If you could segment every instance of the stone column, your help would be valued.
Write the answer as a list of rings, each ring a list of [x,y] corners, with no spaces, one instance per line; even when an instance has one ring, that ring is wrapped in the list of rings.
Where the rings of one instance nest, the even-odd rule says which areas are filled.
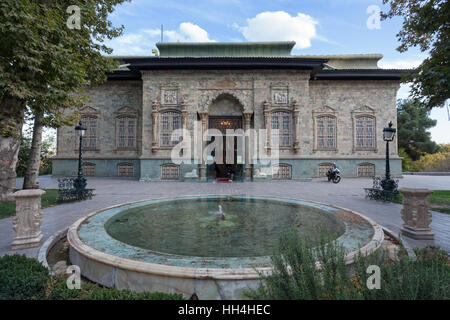
[[[152,126],[153,130],[152,135],[152,152],[154,153],[158,150],[159,142],[159,134],[158,130],[159,126],[158,119],[159,121],[159,109],[158,111],[159,104],[155,99],[152,103]]]
[[[39,189],[30,189],[26,190],[21,190],[14,193],[16,204],[16,213],[13,219],[13,229],[17,232],[11,244],[11,248],[14,250],[23,249],[39,246],[43,236],[40,227],[42,221],[41,202],[41,196],[46,192]]]
[[[270,104],[266,99],[263,104],[264,108],[265,130],[266,128],[266,153],[269,157],[270,156],[271,150],[271,115]]]
[[[405,235],[414,239],[425,240],[434,240],[434,233],[431,231],[430,224],[432,220],[432,216],[429,205],[428,196],[432,191],[428,189],[423,189],[403,188],[398,190],[403,194],[403,207],[401,211],[402,218],[404,222],[400,232]]]
[[[186,141],[187,137],[185,137],[185,133],[188,129],[188,126],[187,122],[188,120],[187,116],[188,116],[187,104],[183,99],[180,104],[181,106],[182,124],[183,133],[182,138],[184,142]],[[183,152],[183,158],[184,156],[184,150]]]
[[[184,100],[179,104],[181,105],[182,123],[182,128],[185,130],[187,130],[187,118],[188,112],[187,108],[187,104]]]
[[[250,156],[250,141],[251,137],[246,135],[250,128],[251,130],[251,119],[253,115],[253,112],[245,112],[243,113],[244,119],[244,131],[246,134],[244,138],[245,138],[245,180],[250,181],[252,177],[252,168]]]
[[[204,159],[203,154],[204,151],[206,147],[206,141],[203,140],[205,134],[207,130],[208,112],[201,111],[203,112],[198,112],[200,116],[202,123],[202,134],[201,139],[202,143],[201,154],[200,175],[200,179],[201,181],[205,181],[207,180],[206,171],[206,159]]]
[[[299,108],[298,104],[296,100],[294,100],[293,103],[293,112],[294,136],[294,153],[297,154],[299,153],[300,149],[300,139],[299,120],[300,122],[299,115]]]

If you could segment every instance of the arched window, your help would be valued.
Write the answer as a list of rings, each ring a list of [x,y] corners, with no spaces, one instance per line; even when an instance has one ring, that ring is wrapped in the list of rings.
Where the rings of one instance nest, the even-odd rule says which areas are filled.
[[[329,169],[333,168],[333,167],[332,163],[320,163],[318,167],[318,176],[320,177],[324,177]]]
[[[117,132],[116,140],[118,149],[134,149],[136,146],[136,117],[128,116],[118,116],[116,119],[116,134]]]
[[[362,164],[358,164],[357,171],[357,176],[360,177],[374,177],[375,175],[375,165],[370,163],[360,163]]]
[[[331,115],[321,115],[316,117],[316,146],[318,150],[332,150],[336,149],[336,117]]]
[[[179,176],[179,166],[174,164],[165,164],[161,166],[161,179],[164,180],[178,180]]]
[[[82,141],[83,141],[83,149],[86,150],[96,150],[98,146],[98,116],[96,115],[89,115],[87,114],[83,115],[82,113],[81,120],[82,124],[86,127],[86,131]]]
[[[355,116],[355,145],[357,150],[372,150],[376,148],[375,129],[375,119],[373,116],[365,115]]]
[[[180,140],[181,136],[173,137],[176,139],[172,140],[172,132],[177,129],[181,129],[181,116],[179,112],[168,111],[168,112],[161,113],[159,118],[160,120],[160,147],[171,147],[176,145]]]
[[[82,169],[84,177],[85,176],[95,176],[95,169],[96,165],[93,163],[84,162],[82,165]]]
[[[117,167],[118,169],[118,176],[126,177],[130,177],[134,176],[134,168],[133,164],[129,163],[119,163]]]
[[[124,106],[119,109],[116,113],[116,124],[115,122],[116,130],[116,148],[119,149],[132,150],[136,149],[137,120],[137,113],[135,109],[128,106]]]
[[[288,180],[292,179],[292,174],[291,165],[287,164],[277,164],[279,165],[274,165],[272,168],[273,172],[272,173],[272,179],[277,180]]]
[[[292,130],[293,126],[292,121],[292,113],[284,111],[278,111],[272,113],[271,118],[271,128],[272,128],[271,132],[273,141],[278,141],[279,147],[292,147]],[[273,129],[278,129],[278,136],[274,133]]]

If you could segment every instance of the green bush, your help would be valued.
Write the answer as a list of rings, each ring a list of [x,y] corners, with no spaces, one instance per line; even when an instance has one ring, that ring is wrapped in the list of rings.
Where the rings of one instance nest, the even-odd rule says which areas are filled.
[[[309,240],[302,239],[297,231],[290,231],[280,237],[279,243],[271,257],[274,269],[271,275],[263,276],[261,285],[256,291],[249,291],[244,294],[249,297],[254,299],[287,300],[306,300],[329,299],[349,299],[356,298],[357,294],[355,288],[351,284],[347,271],[345,261],[345,251],[343,247],[333,242],[327,242],[323,237],[320,241],[320,245],[314,249]],[[323,270],[319,272],[316,267],[316,261],[320,262]]]
[[[446,253],[436,248],[429,248],[416,251],[417,259],[412,261],[405,253],[400,252],[398,261],[390,261],[385,254],[383,260],[381,254],[373,254],[367,257],[363,256],[357,256],[354,266],[355,272],[351,277],[345,264],[345,253],[342,246],[333,242],[322,241],[318,247],[313,248],[308,241],[303,240],[295,230],[282,236],[272,258],[274,271],[271,275],[262,276],[261,286],[257,290],[245,292],[247,296],[254,299],[294,299],[298,300],[311,299],[326,299],[330,300],[349,299],[383,300],[390,299],[415,299],[450,299],[450,267]],[[368,289],[366,284],[370,274],[366,273],[368,265],[379,265],[381,274],[381,289]],[[315,266],[316,261],[319,261],[322,267],[320,271]]]
[[[46,268],[36,260],[25,256],[16,254],[14,255],[6,255],[0,258],[0,300],[7,300],[40,299],[44,298],[46,285],[50,277],[48,269]]]
[[[50,282],[47,297],[47,299],[54,300],[181,300],[185,298],[180,294],[169,294],[158,292],[134,292],[130,290],[119,290],[115,288],[106,288],[90,282],[83,282],[81,285],[81,289],[68,289],[66,283],[66,278],[62,276],[54,276]]]
[[[369,275],[366,272],[367,266],[371,264],[376,264],[369,258],[365,258],[359,257],[355,264],[356,278],[360,286],[360,293],[364,299],[377,300],[446,300],[450,299],[450,268],[447,253],[437,248],[415,249],[417,260],[410,259],[406,253],[400,253],[398,261],[386,261],[380,266],[381,276],[381,288],[377,290],[369,290],[365,284]]]

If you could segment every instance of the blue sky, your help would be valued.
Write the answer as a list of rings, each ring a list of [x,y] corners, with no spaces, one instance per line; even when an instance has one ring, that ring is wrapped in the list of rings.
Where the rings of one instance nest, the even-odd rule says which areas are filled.
[[[125,28],[123,36],[107,43],[114,49],[113,55],[152,55],[151,50],[160,39],[160,26],[164,25],[164,41],[250,41],[295,40],[297,44],[292,54],[341,54],[364,53],[380,53],[385,56],[378,65],[384,68],[409,68],[417,66],[427,55],[414,48],[405,53],[399,53],[396,49],[398,45],[396,35],[402,24],[401,17],[381,22],[379,29],[368,28],[367,21],[374,12],[367,13],[368,7],[375,5],[382,9],[386,9],[381,0],[275,0],[267,1],[221,0],[157,0],[134,0],[119,6],[110,18],[115,26],[123,24]],[[449,122],[446,108],[431,111],[431,117],[438,120],[437,126],[431,130],[433,140],[439,143],[450,143]],[[408,86],[402,85],[397,97],[405,99],[408,95]]]

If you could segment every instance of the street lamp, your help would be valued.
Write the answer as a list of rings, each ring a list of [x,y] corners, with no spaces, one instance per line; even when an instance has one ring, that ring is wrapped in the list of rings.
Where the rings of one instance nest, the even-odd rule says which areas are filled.
[[[74,181],[73,186],[77,195],[78,199],[82,199],[86,193],[86,184],[87,186],[86,180],[83,176],[82,167],[82,142],[83,136],[84,136],[87,129],[82,125],[81,120],[78,125],[75,128],[76,133],[79,137],[79,150],[78,169],[78,173],[77,177]]]
[[[389,142],[393,141],[395,136],[396,130],[395,128],[392,128],[393,124],[391,120],[388,125],[388,127],[383,128],[383,140],[386,141],[386,164],[385,177],[381,182],[381,186],[384,191],[390,191],[390,192],[394,191],[397,187],[397,183],[393,180],[391,179],[390,174],[389,150]]]

